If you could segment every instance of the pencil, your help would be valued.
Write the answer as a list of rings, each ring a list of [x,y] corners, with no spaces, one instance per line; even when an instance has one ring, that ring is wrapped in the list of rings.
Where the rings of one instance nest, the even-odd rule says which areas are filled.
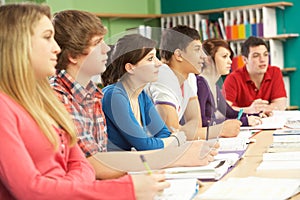
[[[145,167],[148,172],[148,174],[152,174],[152,171],[147,162],[144,156],[145,155],[140,155],[141,160],[143,163]]]

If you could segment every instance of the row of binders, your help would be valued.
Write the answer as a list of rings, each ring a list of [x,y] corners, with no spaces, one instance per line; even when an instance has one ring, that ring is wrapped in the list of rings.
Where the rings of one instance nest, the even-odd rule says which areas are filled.
[[[171,16],[163,17],[161,23],[162,28],[169,28],[178,25],[178,24],[187,25],[194,28],[198,30],[203,40],[210,38],[221,38],[227,40],[234,40],[245,39],[250,36],[265,37],[274,37],[277,33],[276,8],[261,7],[263,8],[254,8],[239,10],[232,10],[223,12],[223,18],[219,17],[214,20],[209,19],[209,15],[199,14],[189,14],[185,15]]]
[[[173,27],[177,25],[186,25],[194,28],[199,31],[202,41],[211,38],[219,38],[230,41],[230,46],[234,53],[232,68],[233,71],[244,66],[244,64],[240,50],[242,41],[250,36],[264,37],[271,38],[277,35],[277,31],[276,8],[262,7],[260,8],[253,8],[237,10],[226,10],[222,13],[224,17],[218,17],[214,19],[207,14],[189,14],[172,16],[168,16],[161,18],[161,26],[163,29]],[[270,64],[273,66],[277,66],[282,69],[284,66],[284,57],[282,40],[269,39],[268,41],[270,49]]]

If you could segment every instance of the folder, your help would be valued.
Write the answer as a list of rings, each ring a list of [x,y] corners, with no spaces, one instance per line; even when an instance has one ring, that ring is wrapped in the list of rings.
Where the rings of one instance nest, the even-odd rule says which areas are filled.
[[[209,30],[208,23],[208,19],[201,19],[201,23],[202,35],[202,39],[205,40],[209,38]]]
[[[203,36],[202,27],[201,22],[202,24],[201,20],[204,19],[208,19],[208,15],[196,14],[195,15],[195,29],[198,30],[201,40],[203,40]]]
[[[237,13],[235,12],[238,12],[234,10],[230,12],[230,18],[232,26],[231,27],[231,39],[239,39],[238,30],[238,26],[237,21],[238,23],[237,19],[238,21],[237,17]]]
[[[254,9],[249,9],[249,13],[251,28],[251,35],[253,36],[257,36],[257,30],[256,17],[256,13]]]
[[[243,10],[243,16],[245,28],[245,38],[247,38],[251,36],[252,34],[250,21],[249,12],[248,10]]]
[[[256,23],[257,29],[256,27],[257,32],[257,36],[260,37],[264,37],[263,29],[262,16],[262,9],[258,8],[256,10],[255,8],[256,16]]]
[[[231,28],[232,25],[230,21],[230,12],[228,11],[224,11],[224,23],[226,36],[228,40],[231,40],[232,39]]]
[[[245,39],[245,28],[244,19],[244,15],[242,10],[238,10],[237,13],[237,18],[238,34],[238,39]]]
[[[269,37],[276,36],[277,34],[277,26],[276,13],[276,9],[274,8],[263,7],[262,10],[262,14],[263,32],[263,36],[265,37]]]
[[[224,25],[223,19],[220,17],[218,19],[219,26],[221,31],[222,39],[227,40],[227,38]]]
[[[269,40],[270,56],[270,65],[279,67],[281,69],[285,68],[284,67],[284,54],[282,41],[278,40],[271,39]]]

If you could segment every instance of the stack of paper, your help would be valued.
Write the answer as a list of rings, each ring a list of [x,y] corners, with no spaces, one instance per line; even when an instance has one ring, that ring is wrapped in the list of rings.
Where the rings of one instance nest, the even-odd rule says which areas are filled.
[[[300,179],[283,179],[269,178],[249,177],[246,178],[231,178],[225,181],[219,181],[213,184],[206,192],[201,195],[201,199],[210,200],[242,200],[240,199],[247,200],[259,199],[270,200],[280,200],[287,199],[292,196],[300,192]]]
[[[268,149],[268,152],[285,152],[300,151],[300,130],[292,129],[281,129],[283,130],[278,130],[274,131],[273,136],[273,142]]]
[[[288,152],[268,153],[264,153],[263,155],[263,159],[262,163],[258,166],[257,170],[288,170],[288,169],[292,170],[296,170],[300,169],[300,151],[298,152]]]

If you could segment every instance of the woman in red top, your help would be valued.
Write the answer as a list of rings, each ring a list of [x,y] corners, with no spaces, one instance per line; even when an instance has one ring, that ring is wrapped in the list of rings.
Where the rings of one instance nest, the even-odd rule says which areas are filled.
[[[49,85],[47,77],[55,74],[56,59],[60,49],[54,39],[54,30],[50,18],[50,7],[32,4],[11,4],[0,7],[0,42],[1,46],[0,63],[0,109],[2,113],[0,117],[0,199],[135,199],[152,199],[154,195],[168,186],[162,174],[131,176],[123,176],[122,178],[103,181],[95,180],[95,172],[86,159],[76,143],[76,136],[73,123],[64,107],[58,100]]]

